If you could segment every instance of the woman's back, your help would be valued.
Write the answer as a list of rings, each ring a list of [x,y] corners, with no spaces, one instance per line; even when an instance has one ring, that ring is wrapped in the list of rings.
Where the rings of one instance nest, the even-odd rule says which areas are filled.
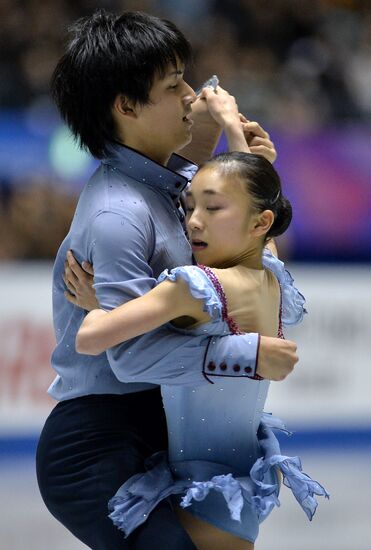
[[[278,280],[274,274],[268,269],[252,269],[240,265],[226,269],[212,269],[223,287],[227,300],[228,314],[237,324],[242,332],[257,332],[262,335],[267,336],[277,336],[279,327],[280,291]]]

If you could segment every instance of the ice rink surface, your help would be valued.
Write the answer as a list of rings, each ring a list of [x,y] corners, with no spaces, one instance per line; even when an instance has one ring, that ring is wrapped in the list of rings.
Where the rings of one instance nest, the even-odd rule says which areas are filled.
[[[371,550],[371,523],[370,519],[371,471],[370,465],[371,448],[366,449],[343,452],[338,448],[330,451],[316,450],[311,452],[306,449],[300,452],[303,464],[303,470],[325,485],[331,496],[329,501],[320,498],[316,515],[311,524],[286,487],[281,490],[281,508],[275,510],[261,528],[260,536],[255,546],[257,550]],[[81,550],[87,547],[79,542],[56,521],[45,508],[38,491],[34,470],[33,458],[17,458],[0,461],[1,512],[0,517],[0,550]]]

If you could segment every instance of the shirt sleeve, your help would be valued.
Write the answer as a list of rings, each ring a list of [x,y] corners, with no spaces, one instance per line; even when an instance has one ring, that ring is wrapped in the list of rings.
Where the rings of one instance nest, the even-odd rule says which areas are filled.
[[[108,360],[114,374],[121,382],[147,382],[157,384],[195,385],[209,383],[212,376],[220,375],[235,376],[245,376],[244,368],[249,368],[250,377],[255,368],[258,343],[258,335],[225,336],[221,337],[206,335],[195,336],[185,331],[177,331],[168,324],[153,331],[114,347],[107,351]],[[125,213],[103,212],[96,216],[91,225],[90,255],[94,268],[94,285],[99,303],[103,309],[110,310],[149,291],[156,283],[149,262],[154,250],[154,231],[146,212],[131,211]],[[230,366],[228,373],[210,370],[218,356],[218,364],[224,361]],[[241,372],[236,372],[233,368],[237,362],[241,363]]]

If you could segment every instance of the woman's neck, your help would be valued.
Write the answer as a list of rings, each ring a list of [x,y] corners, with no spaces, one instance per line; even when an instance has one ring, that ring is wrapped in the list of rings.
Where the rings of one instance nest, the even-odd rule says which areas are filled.
[[[237,266],[241,266],[246,267],[251,269],[262,270],[264,269],[262,258],[263,248],[259,247],[244,252],[240,255],[223,262],[213,267],[218,268],[224,269]]]

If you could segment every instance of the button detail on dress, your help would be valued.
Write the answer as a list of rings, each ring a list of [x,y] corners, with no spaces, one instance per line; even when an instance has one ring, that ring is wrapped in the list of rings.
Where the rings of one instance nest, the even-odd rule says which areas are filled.
[[[239,372],[240,370],[240,365],[236,364],[233,366],[234,373],[235,372]]]
[[[208,370],[213,371],[216,369],[216,366],[214,362],[209,362],[208,367],[207,366]]]
[[[224,371],[227,370],[227,364],[223,362],[223,363],[220,364],[220,370]]]
[[[245,367],[244,369],[245,373],[250,373],[252,372],[252,368],[248,366],[249,367]]]

